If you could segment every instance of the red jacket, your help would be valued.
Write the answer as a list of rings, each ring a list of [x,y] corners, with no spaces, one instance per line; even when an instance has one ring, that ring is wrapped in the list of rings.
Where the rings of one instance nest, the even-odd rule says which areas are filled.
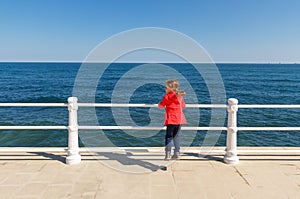
[[[177,125],[186,124],[186,120],[184,115],[183,112],[184,107],[185,109],[185,104],[184,100],[182,96],[176,96],[176,93],[172,91],[171,91],[164,96],[162,100],[158,105],[161,108],[166,108],[165,118],[164,125],[172,124]]]

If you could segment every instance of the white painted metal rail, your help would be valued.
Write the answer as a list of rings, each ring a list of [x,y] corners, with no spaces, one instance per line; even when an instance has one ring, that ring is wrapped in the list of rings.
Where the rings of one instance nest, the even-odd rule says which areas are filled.
[[[158,104],[132,104],[114,103],[78,103],[78,106],[81,107],[124,107],[132,107],[139,108],[137,107],[146,108],[154,108],[158,107]],[[186,108],[227,108],[227,105],[219,104],[186,104]]]
[[[237,130],[242,131],[300,131],[300,127],[237,127]]]
[[[106,130],[117,130],[121,129],[126,130],[163,130],[167,128],[165,127],[149,127],[131,126],[81,126],[77,127],[80,129],[91,130],[97,130],[101,129]],[[208,131],[223,130],[227,130],[227,127],[181,127],[181,130],[191,131],[193,130]]]
[[[66,126],[0,126],[0,130],[66,130],[69,128]]]
[[[0,107],[68,107],[68,104],[62,103],[0,103]]]
[[[258,109],[262,108],[266,108],[270,109],[268,108],[284,109],[296,108],[300,108],[300,105],[277,105],[273,104],[275,105],[238,105],[238,108],[258,108]]]

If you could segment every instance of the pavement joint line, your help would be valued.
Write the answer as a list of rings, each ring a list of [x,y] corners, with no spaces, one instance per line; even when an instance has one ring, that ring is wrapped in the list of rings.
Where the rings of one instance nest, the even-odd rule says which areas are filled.
[[[251,186],[249,182],[244,176],[238,169],[236,166],[233,166],[233,167],[238,174],[248,186]]]

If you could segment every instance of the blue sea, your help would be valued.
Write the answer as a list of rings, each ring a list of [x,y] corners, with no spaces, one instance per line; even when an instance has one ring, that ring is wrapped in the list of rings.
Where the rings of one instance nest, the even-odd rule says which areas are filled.
[[[232,98],[237,98],[240,104],[300,104],[300,64],[216,64],[219,72],[225,92],[225,99]],[[82,63],[2,63],[0,66],[0,103],[67,103],[67,98],[74,95],[74,87]],[[138,103],[155,104],[159,102],[164,94],[164,86],[152,83],[156,77],[160,81],[167,76],[161,71],[148,72],[142,76],[125,76],[132,70],[137,68],[142,64],[132,63],[115,63],[107,66],[99,79],[94,79],[97,83],[95,93],[90,99],[98,103],[107,103],[116,102],[121,103],[124,96],[130,94],[129,103]],[[41,126],[68,125],[68,112],[67,107],[0,107],[0,126],[26,125],[31,126]],[[67,130],[0,130],[0,146],[60,147],[67,146],[68,134]],[[245,127],[299,127],[300,109],[238,109],[238,126]],[[238,131],[238,146],[300,146],[300,131]],[[223,98],[213,100],[206,80],[189,64],[165,64],[165,65],[181,74],[189,83],[194,92],[194,98],[188,93],[185,99],[187,103],[209,104],[213,102],[226,103]],[[164,131],[154,132],[131,132],[119,130],[104,130],[105,137],[109,139],[115,146],[164,146]],[[151,126],[154,118],[149,115],[153,110],[149,108],[129,108],[125,109],[136,126]],[[109,108],[97,108],[96,113],[99,124],[104,126],[117,125],[120,120],[127,121],[127,118]],[[215,122],[211,121],[212,109],[199,109],[197,119],[190,111],[185,112],[187,118],[191,118],[187,126],[208,126]],[[183,140],[190,137],[189,146],[201,146],[209,131],[197,131],[191,137],[189,131],[182,131]],[[216,141],[216,146],[225,146],[226,132],[222,132]],[[163,126],[163,110],[156,112],[158,124]],[[119,92],[115,92],[121,78],[123,87],[128,82],[128,90],[124,89]],[[98,64],[92,70],[100,69],[104,65]],[[181,88],[185,90],[188,86],[182,83]],[[226,118],[221,125],[226,127]],[[131,94],[130,87],[136,88]],[[86,145],[81,139],[80,146]],[[79,98],[79,102],[85,102],[83,98]],[[144,84],[148,79],[153,79],[148,83]],[[81,121],[80,125],[89,125]],[[89,90],[82,87],[82,92]],[[112,96],[117,97],[117,100],[112,100]],[[212,118],[212,120],[220,120],[220,118]],[[137,133],[145,135],[140,137]]]

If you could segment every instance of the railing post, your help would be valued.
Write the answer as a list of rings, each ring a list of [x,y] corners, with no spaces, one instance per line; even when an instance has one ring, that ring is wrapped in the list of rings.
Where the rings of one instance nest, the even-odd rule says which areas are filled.
[[[68,134],[68,155],[66,158],[66,163],[70,165],[75,164],[77,164],[81,162],[81,157],[79,153],[78,134],[78,130],[77,113],[78,107],[77,100],[79,100],[75,97],[69,97],[68,100],[69,119]]]
[[[228,115],[227,135],[226,148],[226,153],[224,157],[224,162],[228,164],[237,164],[239,161],[239,159],[237,155],[237,114],[238,108],[237,103],[238,105],[238,100],[234,98],[230,98],[229,100],[228,98],[228,109],[227,107]]]

